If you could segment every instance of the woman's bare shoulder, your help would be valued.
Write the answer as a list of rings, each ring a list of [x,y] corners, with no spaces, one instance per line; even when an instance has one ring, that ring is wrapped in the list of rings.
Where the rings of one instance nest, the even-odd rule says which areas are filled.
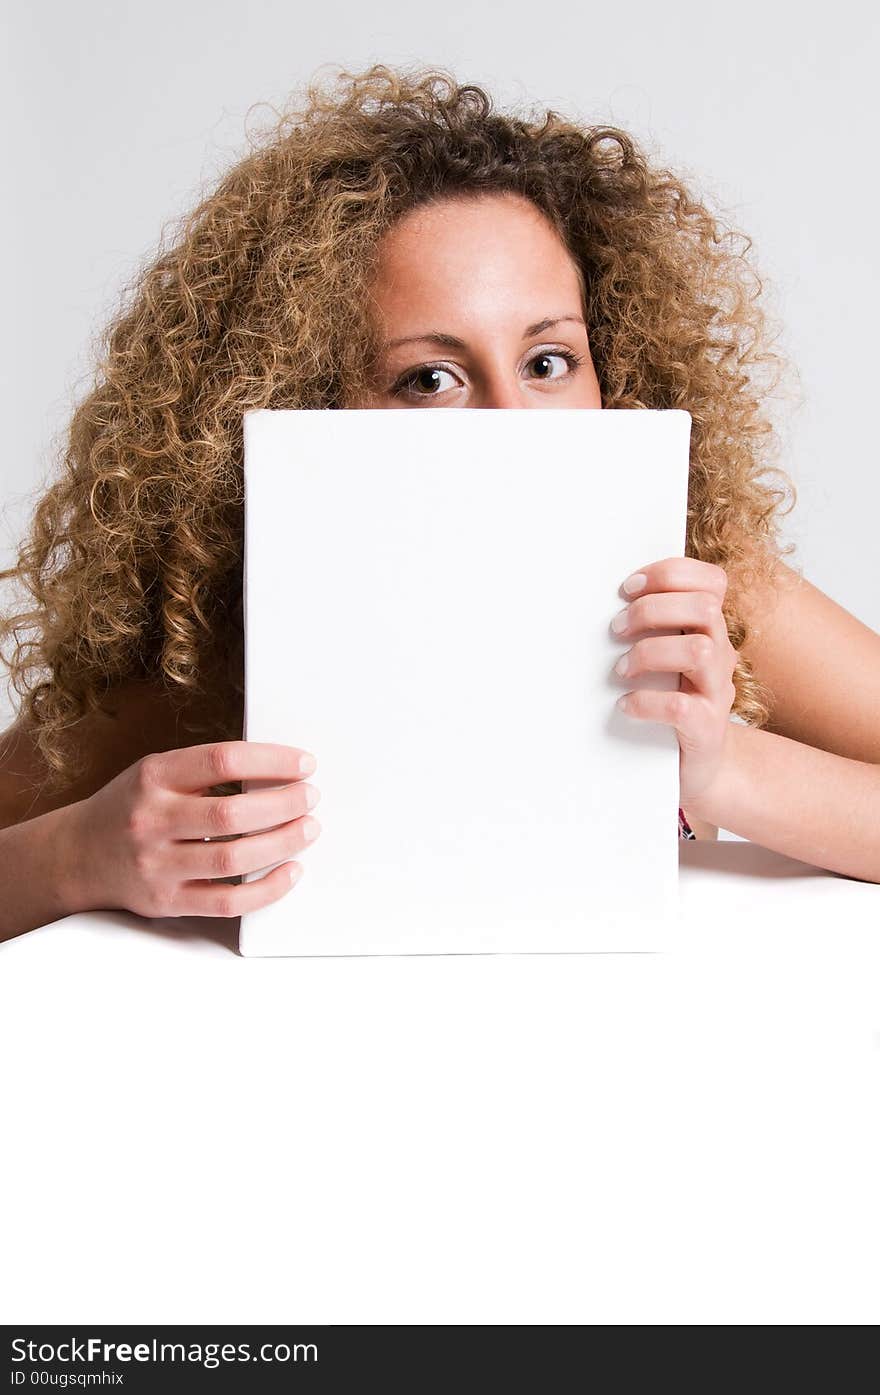
[[[741,652],[750,660],[755,675],[775,696],[768,730],[820,749],[869,762],[880,762],[880,732],[875,714],[880,710],[880,635],[802,575],[779,560],[772,579],[743,598],[749,634]]]
[[[211,738],[192,735],[191,724],[202,716],[199,703],[182,704],[174,701],[162,685],[143,680],[133,680],[116,685],[105,697],[100,711],[87,713],[76,725],[77,748],[83,759],[82,772],[61,788],[43,788],[48,773],[31,724],[21,715],[0,737],[0,828],[89,796],[128,766],[151,752],[167,750]]]

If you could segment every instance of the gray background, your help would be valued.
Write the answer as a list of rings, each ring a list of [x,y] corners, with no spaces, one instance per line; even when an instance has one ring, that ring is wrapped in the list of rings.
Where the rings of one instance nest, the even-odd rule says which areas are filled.
[[[155,0],[148,8],[123,0],[17,7],[2,47],[7,215],[4,221],[6,321],[2,383],[5,431],[0,554],[6,563],[34,493],[44,479],[73,403],[90,384],[95,344],[128,279],[156,251],[162,226],[185,211],[245,149],[245,112],[257,101],[281,106],[294,86],[337,65],[357,70],[374,61],[438,63],[490,88],[503,103],[549,106],[575,117],[627,127],[751,237],[768,307],[784,326],[778,347],[795,361],[797,400],[774,411],[785,444],[780,459],[798,486],[799,503],[784,525],[807,577],[875,629],[880,629],[880,597],[875,562],[880,480],[872,425],[878,281],[875,265],[878,18],[854,3],[806,10],[745,2],[724,11],[699,3],[658,6],[634,0],[624,9],[526,3],[417,5],[390,0],[367,6],[331,0],[317,6],[294,6],[289,1]],[[262,107],[249,120],[259,126],[272,114]]]

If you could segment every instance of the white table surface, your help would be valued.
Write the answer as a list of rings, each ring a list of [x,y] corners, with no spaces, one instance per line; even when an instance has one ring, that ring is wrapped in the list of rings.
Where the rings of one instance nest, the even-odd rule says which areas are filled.
[[[235,922],[153,922],[111,912],[72,917],[0,945],[0,1052],[3,1114],[1,1311],[5,1322],[873,1322],[880,1318],[880,886],[842,878],[738,841],[682,843],[680,936],[668,953],[629,955],[516,955],[377,958],[241,959]]]

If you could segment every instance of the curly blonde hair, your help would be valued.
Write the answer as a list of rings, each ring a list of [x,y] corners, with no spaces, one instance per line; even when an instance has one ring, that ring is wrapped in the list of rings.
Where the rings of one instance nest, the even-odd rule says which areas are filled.
[[[263,408],[346,408],[368,391],[375,340],[368,290],[382,233],[412,207],[446,195],[512,191],[530,198],[557,229],[582,274],[591,349],[605,409],[684,408],[693,416],[686,553],[725,566],[729,579],[725,613],[731,641],[738,650],[748,636],[739,598],[780,556],[777,519],[792,482],[768,462],[776,437],[765,403],[785,361],[770,349],[766,311],[756,303],[763,284],[747,260],[751,239],[724,226],[671,170],[654,167],[630,134],[611,126],[581,126],[549,110],[526,118],[498,111],[487,92],[437,67],[400,70],[378,63],[359,74],[339,70],[333,88],[308,81],[304,100],[277,113],[269,129],[249,139],[249,151],[184,219],[171,246],[139,271],[129,299],[112,319],[94,385],[74,411],[66,432],[59,475],[39,500],[15,566],[0,575],[23,586],[29,598],[0,623],[0,642],[13,641],[6,665],[52,782],[69,779],[80,768],[73,724],[89,710],[100,710],[117,683],[135,679],[159,684],[185,708],[197,696],[211,711],[204,733],[240,735],[242,628],[243,412]],[[739,655],[734,711],[752,725],[767,721],[771,697]],[[770,368],[774,382],[757,381]]]

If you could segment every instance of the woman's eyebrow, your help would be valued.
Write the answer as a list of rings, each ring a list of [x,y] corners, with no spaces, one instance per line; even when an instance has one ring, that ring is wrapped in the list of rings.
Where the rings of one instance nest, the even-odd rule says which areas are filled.
[[[418,342],[433,342],[449,348],[463,349],[467,347],[466,342],[456,336],[436,331],[399,338],[386,342],[384,346],[386,351],[404,344]],[[566,314],[561,316],[547,318],[527,327],[522,338],[531,338],[560,323],[569,322],[580,324],[586,328],[586,324],[582,316],[573,314]]]

